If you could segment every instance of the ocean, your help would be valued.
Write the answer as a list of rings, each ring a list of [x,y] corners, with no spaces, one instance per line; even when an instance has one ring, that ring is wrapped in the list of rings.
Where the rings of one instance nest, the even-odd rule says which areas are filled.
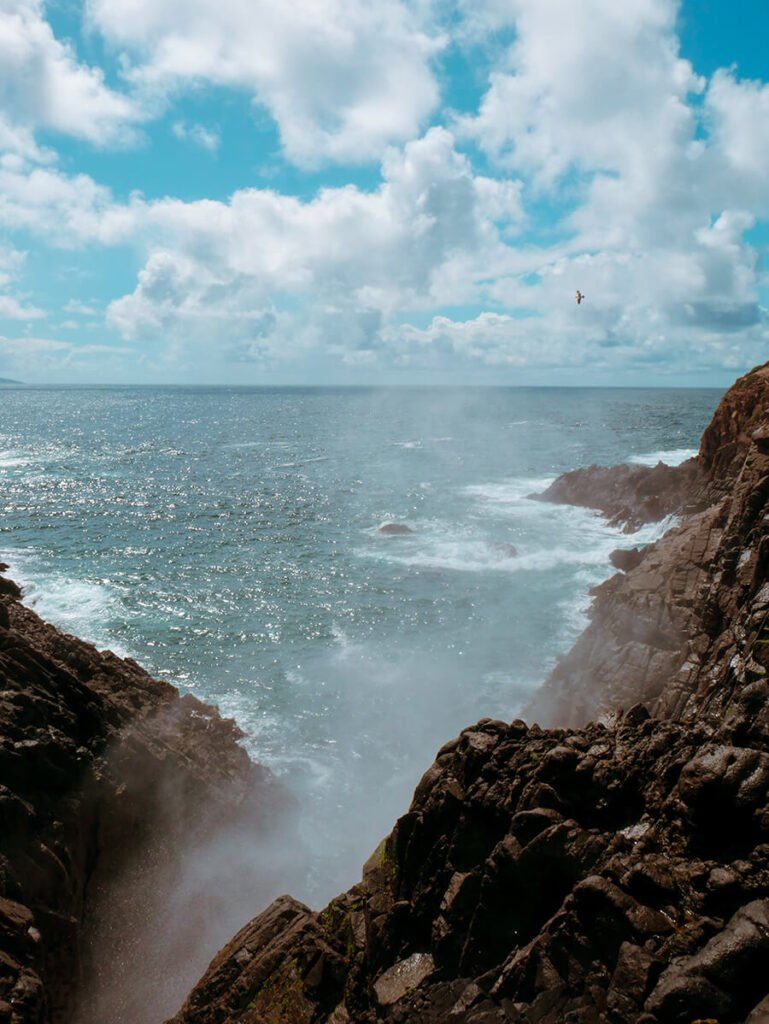
[[[482,716],[511,720],[585,625],[589,588],[611,574],[609,551],[657,537],[667,523],[627,536],[587,510],[547,505],[530,499],[560,473],[585,464],[679,462],[693,453],[721,395],[717,390],[478,388],[327,388],[3,387],[0,393],[0,554],[40,615],[65,630],[139,661],[152,672],[237,718],[251,754],[282,777],[301,802],[301,829],[312,863],[301,898],[316,906],[357,881],[363,861],[406,809],[415,785],[442,743]],[[383,523],[406,524],[411,533],[382,534]]]

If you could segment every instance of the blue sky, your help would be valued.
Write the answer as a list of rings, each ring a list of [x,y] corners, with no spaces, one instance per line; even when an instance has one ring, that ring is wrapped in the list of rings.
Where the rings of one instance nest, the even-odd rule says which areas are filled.
[[[769,66],[762,43],[769,37],[769,6],[761,0],[488,0],[293,0],[189,0],[183,9],[173,0],[0,0],[0,375],[32,382],[201,383],[431,383],[727,385],[738,373],[769,358],[769,174]]]

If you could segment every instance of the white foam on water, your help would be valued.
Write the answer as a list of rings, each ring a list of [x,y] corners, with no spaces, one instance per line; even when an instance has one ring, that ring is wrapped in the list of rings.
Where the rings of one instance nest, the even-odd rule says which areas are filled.
[[[529,512],[540,514],[550,506],[536,501],[529,496],[539,494],[548,488],[555,478],[551,477],[536,477],[514,478],[506,481],[483,484],[469,485],[463,489],[463,493],[473,498],[481,510],[488,513],[507,515],[524,509]]]
[[[319,456],[317,457],[311,457],[283,463],[277,463],[275,468],[295,468],[314,463],[328,461],[329,456]]]
[[[0,470],[9,469],[29,465],[34,461],[31,457],[20,452],[12,450],[0,451]]]
[[[36,566],[33,552],[17,550],[5,553],[10,566],[9,573],[22,588],[25,603],[45,621],[102,649],[108,649],[120,657],[129,657],[132,653],[111,636],[106,624],[112,619],[125,620],[126,613],[118,594],[106,584],[47,573]]]
[[[644,465],[653,467],[660,462],[670,466],[676,466],[693,457],[698,454],[698,449],[692,448],[673,449],[659,450],[648,453],[644,453],[631,456],[628,460],[629,463]]]

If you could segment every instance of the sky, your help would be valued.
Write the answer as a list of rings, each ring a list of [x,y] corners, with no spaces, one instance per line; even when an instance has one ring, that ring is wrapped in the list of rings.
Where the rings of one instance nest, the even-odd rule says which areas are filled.
[[[36,383],[199,384],[454,384],[722,386],[769,357],[769,4],[764,0],[306,0],[0,0],[0,376]]]

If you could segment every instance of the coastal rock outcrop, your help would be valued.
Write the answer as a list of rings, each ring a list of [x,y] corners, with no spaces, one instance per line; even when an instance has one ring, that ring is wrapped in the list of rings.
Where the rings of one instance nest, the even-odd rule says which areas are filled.
[[[529,713],[540,722],[579,724],[642,700],[657,716],[689,719],[707,714],[714,720],[725,715],[737,690],[766,677],[769,665],[769,448],[762,440],[769,427],[769,368],[761,366],[736,382],[725,395],[702,438],[698,458],[679,467],[667,467],[668,489],[655,497],[661,516],[677,512],[678,526],[644,549],[638,564],[595,589],[590,625],[557,666],[530,706]],[[598,468],[579,471],[584,501],[610,515],[623,503],[619,481],[627,468]],[[555,482],[542,498],[568,501],[572,484]],[[641,477],[633,466],[633,488],[625,507],[633,509]],[[610,479],[608,502],[602,487]],[[658,468],[644,470],[652,480]]]
[[[769,955],[769,583],[769,365],[746,375],[727,393],[703,438],[698,457],[680,466],[590,468],[560,477],[543,498],[588,505],[629,528],[675,514],[679,524],[639,553],[620,560],[622,571],[597,588],[590,627],[554,670],[528,716],[552,727],[483,720],[444,746],[416,789],[411,807],[365,865],[361,882],[317,914],[286,896],[254,920],[219,954],[171,1024],[371,1024],[375,1021],[468,1024],[692,1024],[696,1021],[758,1024],[768,1019],[769,984],[762,966]]]
[[[208,1024],[230,1021],[276,1024],[399,1022],[490,1024],[494,1022],[581,1022],[690,1024],[698,1018],[738,1024],[768,995],[769,981],[759,965],[769,953],[769,747],[763,742],[746,746],[733,729],[655,720],[638,704],[611,729],[594,723],[581,730],[546,730],[484,719],[445,746],[418,786],[411,807],[364,867],[362,882],[317,914],[285,897],[250,924],[220,953],[172,1024]]]
[[[56,631],[20,602],[21,591],[11,580],[0,576],[0,1021],[9,1024],[103,1024],[106,1020],[146,1024],[171,1012],[206,961],[232,928],[266,901],[258,892],[265,868],[259,861],[260,843],[290,814],[291,800],[269,772],[251,762],[239,743],[242,732],[213,708],[148,675],[139,665]],[[228,892],[228,878],[195,876],[195,869],[215,856],[222,841],[236,849],[248,845],[254,854],[229,865],[236,892]],[[193,891],[180,893],[186,877]],[[221,922],[210,931],[209,916]],[[240,901],[234,917],[232,899]]]
[[[643,465],[593,466],[577,469],[559,476],[543,493],[529,496],[537,500],[597,509],[603,513],[612,524],[621,526],[628,532],[632,532],[645,524],[659,521],[668,515],[696,509],[701,478],[700,465],[698,459],[690,459],[679,466],[671,467],[661,462],[652,468]]]

